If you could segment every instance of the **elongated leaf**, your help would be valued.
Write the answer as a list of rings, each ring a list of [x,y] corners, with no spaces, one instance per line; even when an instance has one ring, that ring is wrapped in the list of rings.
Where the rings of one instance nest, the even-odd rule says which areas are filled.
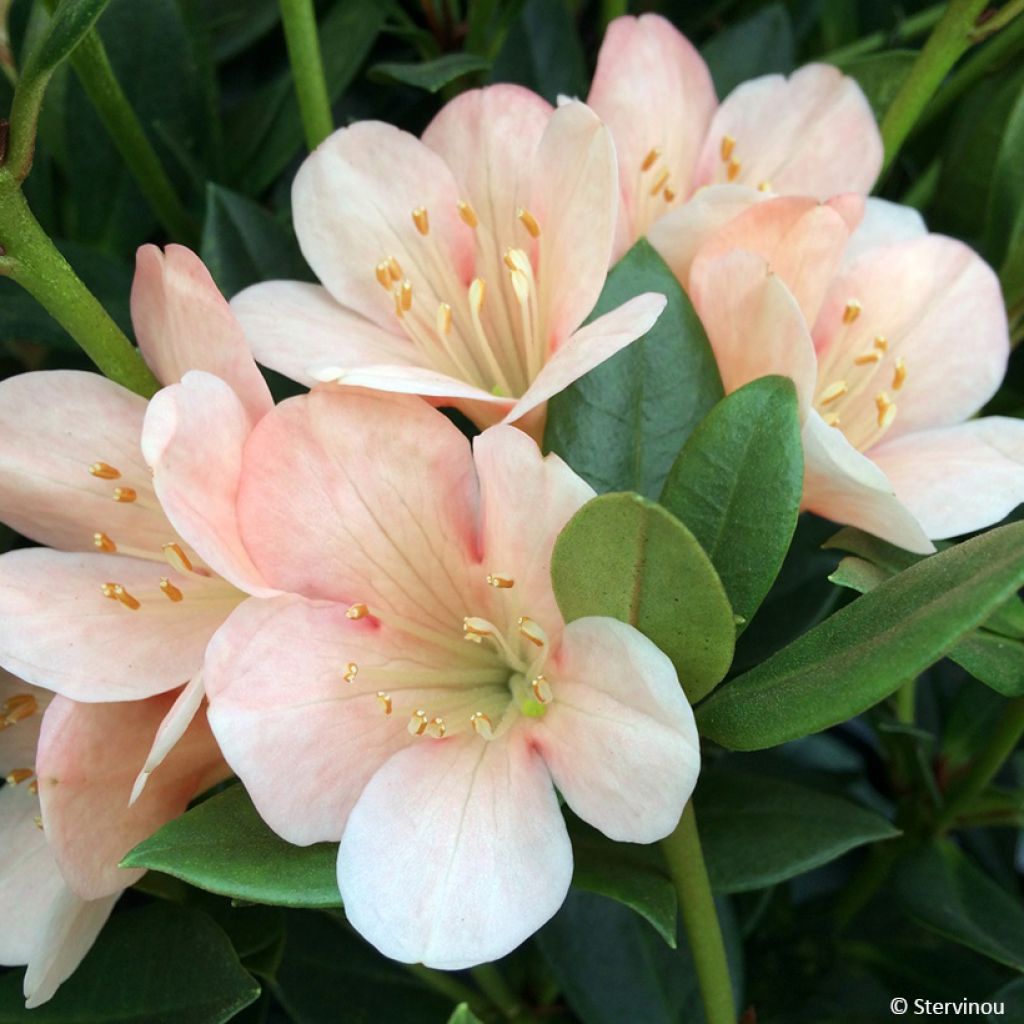
[[[752,382],[722,400],[691,435],[669,473],[660,503],[691,530],[716,567],[735,613],[749,622],[777,577],[796,528],[803,485],[803,461],[796,393],[790,380],[780,377],[768,377]]]
[[[545,447],[558,453],[599,492],[631,489],[655,499],[682,445],[722,394],[721,380],[707,338],[690,302],[665,263],[645,240],[640,240],[612,269],[591,319],[597,318],[645,291],[666,295],[668,305],[650,332],[564,390],[549,402]]]
[[[436,94],[445,86],[469,74],[488,70],[491,65],[489,60],[473,54],[457,53],[420,63],[385,62],[374,65],[367,74],[372,81],[402,83]]]
[[[940,842],[929,845],[901,863],[896,876],[896,888],[902,907],[923,925],[933,931],[1008,966],[1024,972],[1024,910],[1010,894],[981,871],[951,842]]]
[[[856,80],[865,94],[876,117],[880,119],[888,109],[917,57],[917,52],[910,50],[891,50],[860,57],[842,64],[842,70]]]
[[[852,603],[760,665],[733,680],[698,708],[698,725],[704,735],[730,748],[759,750],[830,727],[872,707],[947,653],[953,645],[1024,585],[1024,523],[1001,527],[919,562]]]
[[[791,19],[783,4],[773,3],[765,6],[749,17],[733,24],[713,36],[702,48],[702,54],[711,72],[718,95],[723,98],[738,85],[752,78],[775,72],[787,73],[793,68],[795,59],[795,44]]]
[[[61,987],[53,999],[35,1010],[25,1010],[21,989],[22,971],[10,972],[0,979],[0,1024],[94,1024],[151,1024],[160,1020],[180,1024],[222,1024],[259,997],[260,987],[242,967],[227,935],[206,915],[194,909],[161,904],[145,908],[115,913],[75,974]]]
[[[236,785],[202,803],[184,815],[168,824],[125,856],[124,866],[156,869],[212,892],[246,901],[295,907],[335,907],[341,905],[336,878],[337,845],[324,843],[306,847],[295,847],[276,836],[258,815],[242,785]]]
[[[703,773],[695,795],[695,807],[712,887],[718,892],[740,892],[767,887],[816,868],[859,846],[900,835],[885,818],[854,803],[793,782],[727,769]]]
[[[723,587],[711,563],[691,532],[666,510],[636,494],[606,494],[587,503],[566,526],[555,545],[552,561],[552,575],[556,597],[567,622],[589,615],[611,616],[635,626],[671,657],[690,702],[696,702],[724,677],[732,658],[735,634],[734,617]]]
[[[61,0],[54,11],[49,32],[37,51],[30,56],[21,77],[21,84],[36,76],[49,74],[68,57],[91,29],[110,0]]]
[[[479,1018],[474,1014],[466,1003],[462,1003],[456,1008],[449,1019],[448,1024],[482,1024]]]
[[[993,170],[987,215],[984,252],[997,265],[1001,264],[1009,251],[1018,245],[1024,232],[1024,162],[1020,159],[1024,146],[1024,82],[1019,87],[1003,129],[1003,137]]]

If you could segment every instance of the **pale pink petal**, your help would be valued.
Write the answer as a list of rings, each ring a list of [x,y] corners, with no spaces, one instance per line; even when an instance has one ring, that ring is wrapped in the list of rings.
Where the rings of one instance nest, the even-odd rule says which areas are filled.
[[[850,364],[862,353],[871,351],[879,335],[887,339],[886,358],[871,368],[871,385],[862,387],[862,415],[871,417],[876,392],[887,391],[899,410],[886,436],[887,440],[922,429],[959,423],[977,411],[996,391],[1003,378],[1009,354],[1007,318],[998,280],[989,266],[962,242],[936,235],[929,235],[869,250],[835,279],[815,325],[814,337],[825,380],[853,379],[865,371]],[[896,359],[903,360],[907,377],[899,390],[892,384]],[[851,299],[860,303],[860,312],[853,324],[844,322],[844,312]]]
[[[42,371],[14,376],[0,383],[0,519],[16,530],[41,543],[68,550],[94,550],[94,534],[102,531],[121,549],[144,550],[158,557],[161,545],[176,539],[154,496],[149,473],[138,447],[146,405],[145,400],[97,374],[78,371]],[[134,489],[136,501],[115,501],[117,487]],[[99,463],[97,469],[109,476],[118,471],[116,480],[93,475],[89,468]]]
[[[493,406],[492,416],[498,420],[514,404],[511,399],[494,395],[474,385],[434,370],[398,364],[390,365],[370,365],[353,368],[335,365],[324,365],[313,369],[312,376],[317,383],[336,383],[341,385],[402,394],[410,394],[438,400],[453,399],[452,403],[441,401],[435,404],[454,404],[454,400],[465,400]]]
[[[714,259],[696,258],[691,274],[691,297],[706,331],[717,361],[726,394],[761,376],[776,374],[790,377],[794,381],[803,413],[808,409],[815,385],[817,366],[811,336],[797,301],[759,255],[744,251],[734,251]]]
[[[695,785],[700,765],[699,741],[693,715],[671,662],[651,641],[630,626],[613,619],[592,617],[577,620],[566,626],[561,645],[544,670],[555,698],[542,718],[528,722],[532,742],[543,757],[561,794],[575,813],[616,841],[649,843],[666,837],[676,826]]]
[[[413,344],[404,336],[382,329],[374,323],[340,306],[322,286],[292,281],[271,281],[254,285],[237,294],[231,301],[231,308],[241,324],[252,353],[258,362],[308,387],[316,382],[310,370],[327,364],[353,368],[384,363],[419,366],[423,363]]]
[[[648,332],[654,325],[668,303],[663,295],[656,293],[643,293],[579,329],[553,353],[529,387],[505,416],[505,422],[517,422],[584,375]]]
[[[254,423],[274,404],[267,385],[256,366],[239,323],[202,262],[194,252],[180,245],[168,245],[164,252],[154,245],[144,245],[138,250],[131,299],[132,317],[141,353],[163,385],[175,383],[189,370],[204,370],[218,376],[233,388]]]
[[[113,895],[140,878],[143,871],[122,869],[117,864],[132,848],[182,812],[211,777],[225,778],[228,774],[204,716],[197,717],[133,807],[128,806],[134,780],[160,724],[176,697],[167,693],[141,702],[82,704],[57,696],[44,717],[36,766],[44,827],[49,845],[68,885],[82,898],[91,900]]]
[[[958,536],[999,522],[1024,501],[1024,421],[1003,417],[988,417],[958,425],[909,434],[871,450],[869,456],[888,476],[900,500],[921,523],[929,538],[942,539]]]
[[[411,135],[385,123],[367,121],[336,131],[313,152],[300,168],[293,185],[292,199],[295,228],[304,256],[325,287],[341,305],[390,331],[400,331],[392,297],[376,279],[377,264],[394,257],[416,295],[425,296],[432,312],[447,293],[452,277],[467,286],[472,277],[474,236],[472,230],[459,219],[457,204],[461,197],[454,177],[442,158]],[[429,236],[420,235],[411,213],[422,207],[429,217]],[[445,275],[439,266],[455,268]]]
[[[53,695],[51,691],[37,688],[0,668],[0,720],[7,721],[6,716],[9,712],[15,712],[6,726],[0,725],[0,779],[15,769],[29,767],[34,764],[41,718]]]
[[[113,555],[65,553],[36,548],[11,551],[0,558],[0,663],[28,681],[81,701],[136,700],[182,686],[201,665],[206,642],[242,596],[218,578],[176,572],[167,565]],[[105,583],[117,584],[140,605],[136,609],[103,595]],[[171,601],[159,586],[163,577],[183,595],[180,601]]]
[[[669,175],[666,184],[682,202],[692,190],[694,169],[717,102],[709,70],[692,44],[663,17],[651,14],[636,17],[619,17],[609,24],[599,53],[596,69],[587,102],[610,129],[617,150],[621,199],[619,236],[616,259],[663,213],[671,208],[662,189],[652,198],[650,191],[665,170]],[[655,161],[647,161],[652,150],[658,150]]]
[[[222,380],[208,373],[192,370],[177,384],[164,389],[151,400],[146,416],[142,442],[143,453],[153,472],[154,484],[162,506],[177,529],[213,570],[245,592],[260,595],[274,593],[254,565],[240,537],[235,504],[242,471],[243,451],[253,425],[235,392]]]
[[[844,265],[849,265],[870,251],[896,242],[907,241],[927,235],[927,228],[919,212],[914,208],[874,197],[870,197],[865,201],[863,217],[851,236],[843,255]]]
[[[445,631],[461,628],[467,597],[466,578],[475,576],[477,488],[468,441],[447,418],[416,398],[350,389],[319,389],[281,404],[257,428],[247,444],[238,505],[241,536],[256,565],[270,583],[284,591],[347,603],[364,602]]]
[[[391,959],[452,971],[499,959],[517,947],[555,914],[567,894],[572,871],[571,848],[548,772],[540,755],[514,733],[488,743],[473,735],[415,744],[395,755],[371,780],[349,817],[339,852],[338,879],[348,919],[363,937]]]
[[[880,134],[869,104],[856,82],[828,64],[808,64],[787,78],[774,74],[742,83],[723,102],[713,117],[695,176],[697,185],[724,182],[729,176],[730,161],[739,166],[731,175],[734,181],[756,187],[763,185],[778,194],[808,195],[824,200],[843,192],[869,193],[881,168],[883,152]]]
[[[811,409],[804,423],[803,436],[805,467],[803,507],[837,523],[855,526],[907,550],[926,554],[935,550],[921,525],[895,494],[892,484],[883,471],[848,442],[840,430],[826,425],[818,413]]]

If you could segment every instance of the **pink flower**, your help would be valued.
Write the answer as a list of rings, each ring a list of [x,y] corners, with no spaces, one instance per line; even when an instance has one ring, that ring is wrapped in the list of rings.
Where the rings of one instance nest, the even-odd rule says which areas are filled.
[[[241,464],[232,507],[216,518],[176,517],[177,528],[199,549],[221,537],[244,548],[265,580],[288,595],[245,602],[211,642],[204,670],[215,736],[264,818],[283,838],[298,844],[341,840],[337,875],[348,918],[362,934],[391,958],[453,969],[501,957],[524,940],[559,908],[571,880],[572,852],[554,787],[580,816],[616,840],[651,843],[673,829],[697,778],[699,755],[693,717],[669,660],[638,631],[613,619],[586,618],[565,626],[551,590],[550,557],[557,532],[594,492],[554,455],[543,458],[533,441],[513,427],[494,426],[470,444],[444,416],[412,397],[319,389],[279,405],[250,433],[228,437],[197,425],[191,411],[219,399],[229,415],[231,393],[207,374],[191,374],[153,399],[144,442],[162,495],[201,493],[202,481],[188,466]]]
[[[788,78],[772,74],[741,84],[719,105],[708,68],[695,48],[665,18],[650,14],[616,19],[608,27],[587,101],[611,131],[619,158],[620,208],[615,254],[619,255],[645,233],[660,252],[662,240],[674,234],[676,213],[699,189],[711,185],[729,186],[724,192],[742,195],[753,189],[779,194],[800,194],[825,199],[843,192],[869,193],[882,165],[882,142],[871,110],[857,83],[827,64],[806,65]]]
[[[546,399],[649,330],[666,304],[662,295],[644,294],[582,328],[601,291],[612,252],[617,190],[615,157],[609,134],[590,110],[575,101],[556,110],[522,87],[502,85],[460,95],[438,114],[421,140],[382,122],[363,122],[334,133],[303,163],[292,190],[295,227],[303,252],[324,286],[278,281],[255,285],[232,302],[258,361],[306,385],[321,381],[423,395],[440,404],[458,406],[481,426],[529,418],[529,429],[540,431]]]
[[[690,291],[716,354],[727,391],[770,372],[789,375],[796,383],[804,421],[805,507],[835,521],[859,527],[909,550],[924,553],[934,550],[933,540],[957,536],[998,522],[1024,499],[1024,421],[1002,417],[970,418],[994,395],[1005,373],[1009,351],[1007,320],[998,282],[992,270],[963,243],[927,232],[915,211],[870,199],[864,221],[850,237],[851,207],[846,197],[823,206],[805,199],[778,199],[752,206],[704,242],[687,274]]]

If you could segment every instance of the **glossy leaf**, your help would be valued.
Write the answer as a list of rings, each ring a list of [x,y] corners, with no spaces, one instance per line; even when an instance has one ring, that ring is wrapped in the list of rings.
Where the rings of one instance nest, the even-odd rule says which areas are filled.
[[[664,294],[669,303],[650,332],[549,400],[545,447],[557,453],[599,492],[631,489],[651,498],[657,497],[680,448],[707,413],[722,396],[722,386],[715,359],[696,313],[671,271],[648,243],[641,239],[612,269],[591,318],[596,318],[645,291]]]
[[[54,11],[49,32],[39,47],[32,53],[27,61],[20,80],[20,87],[27,87],[35,78],[50,74],[61,63],[66,60],[91,29],[110,0],[61,0]]]
[[[341,905],[336,878],[337,845],[325,843],[297,848],[276,836],[260,818],[242,785],[233,786],[209,799],[169,823],[130,852],[122,861],[125,867],[143,867],[161,871],[206,890],[240,900],[295,907],[336,907]]]
[[[950,648],[1024,585],[1024,522],[1001,527],[917,563],[844,608],[768,660],[730,682],[698,708],[698,723],[703,735],[733,749],[760,749],[816,732],[851,718],[882,700],[948,652]]]
[[[466,1003],[458,1005],[448,1021],[448,1024],[483,1024],[478,1017],[474,1014]]]
[[[659,501],[693,532],[718,572],[735,613],[748,622],[777,578],[796,528],[803,485],[803,461],[796,393],[790,380],[780,377],[766,377],[748,384],[722,400],[691,435],[669,473]]]
[[[782,4],[772,3],[765,6],[749,17],[725,28],[714,36],[702,47],[701,53],[710,68],[718,96],[725,98],[737,85],[756,77],[772,73],[788,73],[795,65],[795,42],[790,15]]]
[[[706,694],[726,675],[734,649],[735,620],[723,587],[711,563],[692,533],[665,509],[635,494],[622,493],[600,496],[587,503],[567,524],[555,545],[552,561],[552,574],[556,598],[567,622],[590,615],[612,616],[637,627],[672,659],[689,700],[694,703]]]
[[[434,93],[438,92],[447,85],[470,74],[488,70],[492,63],[487,59],[468,53],[446,54],[434,60],[418,63],[385,62],[374,65],[367,74],[372,81],[385,82],[396,82]]]
[[[1024,83],[1021,83],[1003,126],[1002,139],[992,172],[991,190],[989,196],[984,247],[985,254],[997,265],[1001,264],[1009,252],[1019,246],[1024,235],[1024,162],[1021,158],[1024,147]]]

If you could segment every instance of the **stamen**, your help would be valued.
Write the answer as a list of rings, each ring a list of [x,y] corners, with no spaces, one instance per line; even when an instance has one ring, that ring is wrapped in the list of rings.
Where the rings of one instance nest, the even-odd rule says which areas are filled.
[[[541,233],[540,226],[530,211],[521,207],[516,209],[516,215],[527,231],[534,239],[538,238]]]
[[[738,161],[734,160],[730,160],[727,167],[726,177],[729,182],[735,181],[738,177],[742,169],[742,164]]]
[[[376,695],[377,699],[381,706],[386,717],[390,717],[393,709],[391,695],[385,691],[378,691]]]
[[[646,172],[651,168],[660,156],[660,150],[657,148],[652,148],[646,155],[641,165],[641,172]]]
[[[421,709],[414,712],[410,719],[407,728],[411,735],[419,736],[423,734],[427,727],[429,720],[425,711]]]
[[[476,733],[486,740],[493,739],[493,727],[490,719],[485,713],[477,711],[470,716],[470,723]]]
[[[117,549],[116,545],[109,536],[102,532],[96,532],[93,536],[93,542],[95,547],[100,550],[107,553],[116,553]]]
[[[34,715],[38,710],[38,703],[35,697],[30,694],[18,694],[8,699],[0,710],[0,727],[5,728],[16,724]]]
[[[666,187],[663,192],[663,197],[666,203],[670,203],[676,198],[676,193],[672,188]]]
[[[436,325],[437,331],[440,336],[444,337],[450,334],[452,327],[452,310],[449,304],[443,302],[439,304],[436,317]]]
[[[388,270],[392,282],[396,283],[404,277],[403,271],[397,259],[392,256],[387,259]]]
[[[375,268],[375,275],[378,282],[385,290],[390,291],[392,283],[387,261],[380,261]]]
[[[824,405],[830,404],[846,394],[848,390],[848,386],[846,380],[839,380],[828,386],[822,394],[819,400],[819,404]]]
[[[491,637],[495,635],[494,629],[491,623],[481,618],[475,617],[465,617],[463,621],[463,631],[467,639],[472,638],[478,638]]]
[[[463,222],[471,228],[475,229],[478,225],[479,221],[474,209],[470,203],[466,201],[460,200],[457,204],[458,213]]]
[[[519,633],[530,642],[539,647],[543,647],[547,645],[548,639],[546,632],[535,622],[529,618],[525,616],[518,618]]]
[[[407,311],[411,308],[413,287],[410,281],[404,280],[401,286],[401,306],[403,311]]]
[[[757,189],[762,192],[768,192],[772,191],[772,185],[770,181],[764,180],[757,185]]]
[[[33,795],[37,795],[39,787],[38,786],[38,779],[34,779],[29,785],[28,790]]]
[[[166,577],[161,577],[159,586],[161,590],[172,602],[176,603],[183,600],[183,592]]]
[[[121,474],[118,469],[102,461],[93,462],[89,467],[89,472],[95,477],[106,480],[114,480],[120,478]]]
[[[359,670],[358,664],[354,662],[348,662],[345,671],[343,674],[343,678],[346,683],[352,683],[355,679]]]
[[[653,197],[658,195],[667,183],[670,175],[668,169],[663,169],[650,190],[649,195]]]
[[[175,543],[169,543],[162,546],[162,551],[167,562],[176,570],[183,573],[193,572],[193,565],[179,544]]]
[[[469,288],[468,297],[472,309],[478,316],[482,308],[486,294],[486,283],[484,279],[478,277],[473,279]]]
[[[41,815],[36,815],[33,820],[36,827],[39,831],[43,831],[43,821]]]
[[[861,304],[857,299],[850,299],[845,306],[842,318],[844,324],[851,324],[856,321],[860,314],[862,309]]]
[[[499,589],[508,589],[513,587],[515,582],[512,577],[502,574],[491,573],[486,576],[486,582],[492,587]]]
[[[824,421],[828,426],[838,428],[840,425],[840,419],[839,414],[831,413],[824,417]]]
[[[722,137],[720,148],[720,154],[722,162],[729,162],[735,147],[736,139],[732,136],[727,134]]]
[[[877,423],[879,427],[885,429],[889,427],[895,418],[897,410],[896,404],[891,401],[887,393],[883,391],[878,394],[875,401],[878,413]]]
[[[103,583],[101,589],[103,596],[109,599],[116,600],[131,610],[138,610],[140,607],[140,602],[121,585],[113,582]]]
[[[896,360],[892,382],[892,390],[900,390],[904,385],[907,375],[907,369],[904,361],[901,357]]]
[[[127,487],[119,487],[114,489],[113,498],[116,502],[125,503],[135,502],[137,499],[137,493],[133,488]]]
[[[404,311],[402,303],[402,296],[400,288],[395,288],[392,294],[394,303],[394,310],[396,317],[400,320],[404,318]]]
[[[880,351],[885,353],[888,349],[888,341],[886,337],[880,334],[875,337],[874,342],[874,346]]]
[[[446,725],[443,717],[436,717],[426,726],[426,733],[433,738],[439,739],[444,738],[446,731]]]
[[[22,768],[18,768],[13,770],[6,776],[5,780],[8,785],[15,786],[33,777],[34,773],[34,769]]]
[[[542,704],[549,704],[553,699],[553,694],[549,684],[543,675],[539,675],[531,681],[531,689],[536,700]]]
[[[412,218],[418,232],[423,236],[429,235],[429,219],[427,210],[421,206],[416,208],[412,212]]]
[[[358,620],[367,616],[369,612],[368,607],[365,603],[356,603],[349,607],[346,612],[346,617],[351,620]]]
[[[882,353],[876,349],[857,356],[854,360],[855,365],[863,365],[876,364],[882,360]]]

